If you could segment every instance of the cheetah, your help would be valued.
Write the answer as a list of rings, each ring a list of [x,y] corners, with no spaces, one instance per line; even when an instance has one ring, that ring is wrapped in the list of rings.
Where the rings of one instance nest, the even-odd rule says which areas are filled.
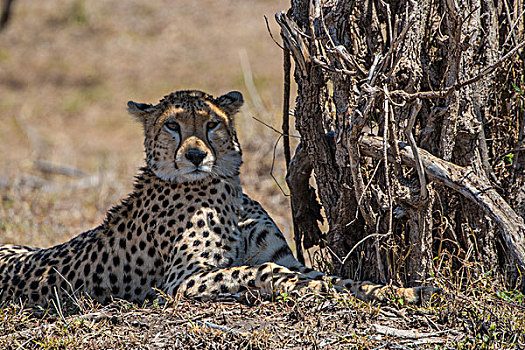
[[[84,294],[104,304],[120,298],[136,303],[154,299],[158,289],[169,295],[191,298],[213,298],[219,295],[254,291],[266,295],[287,292],[309,290],[323,292],[333,287],[347,290],[363,300],[383,300],[393,293],[409,302],[416,302],[428,298],[436,290],[431,287],[398,288],[328,276],[302,265],[295,259],[280,230],[260,205],[243,193],[239,176],[242,154],[234,125],[234,117],[243,103],[242,93],[233,91],[216,98],[202,91],[174,91],[155,104],[128,102],[128,111],[143,125],[146,164],[138,173],[132,192],[116,206],[109,210],[102,224],[64,243],[44,249],[13,245],[0,246],[0,302],[17,301],[29,306],[48,305],[50,300],[63,299],[73,295]]]

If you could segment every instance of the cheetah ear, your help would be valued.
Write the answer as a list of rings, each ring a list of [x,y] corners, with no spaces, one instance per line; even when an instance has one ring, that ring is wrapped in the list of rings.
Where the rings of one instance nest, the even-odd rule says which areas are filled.
[[[148,115],[155,110],[155,106],[151,105],[152,104],[137,103],[133,101],[128,101],[127,105],[127,109],[130,114],[134,116],[138,120],[142,122],[144,121],[147,116]]]
[[[219,107],[230,116],[231,116],[238,112],[240,108],[244,103],[243,96],[240,92],[236,91],[231,91],[224,95],[218,97],[215,101],[218,107]]]

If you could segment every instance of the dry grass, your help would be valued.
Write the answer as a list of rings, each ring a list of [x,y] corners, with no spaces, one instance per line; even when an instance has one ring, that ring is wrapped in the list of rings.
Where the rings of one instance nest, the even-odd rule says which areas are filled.
[[[141,127],[125,113],[126,102],[130,99],[141,102],[154,102],[171,91],[196,88],[218,95],[234,89],[244,91],[247,102],[237,120],[240,137],[246,155],[242,173],[246,191],[265,204],[284,232],[289,232],[288,199],[282,195],[269,174],[273,149],[277,135],[251,118],[256,116],[269,123],[278,124],[281,100],[281,52],[268,36],[263,16],[272,17],[275,12],[287,7],[287,1],[249,1],[241,0],[219,1],[90,1],[82,0],[60,1],[16,1],[12,24],[0,36],[0,141],[0,182],[2,197],[0,212],[0,243],[18,243],[36,246],[51,246],[100,223],[106,210],[129,191],[136,170],[143,162]],[[241,60],[242,51],[246,53],[257,89],[267,113],[259,116],[245,86]],[[89,176],[78,178],[43,172],[34,163],[40,160],[81,170]],[[284,181],[283,161],[281,156],[277,161],[276,176]]]
[[[129,191],[135,171],[143,162],[141,129],[125,112],[126,100],[154,102],[163,95],[177,89],[198,88],[217,95],[235,89],[245,92],[247,103],[237,121],[245,156],[242,175],[246,191],[263,204],[286,234],[291,230],[288,202],[270,176],[272,154],[277,135],[252,119],[252,115],[276,126],[280,124],[281,82],[281,53],[268,36],[263,18],[288,7],[288,1],[208,0],[149,1],[17,0],[12,24],[0,37],[0,243],[16,243],[45,247],[61,242],[100,223],[106,210]],[[295,301],[284,295],[273,302],[256,302],[249,305],[236,301],[202,302],[182,301],[168,307],[149,305],[145,307],[119,302],[103,307],[82,300],[72,311],[50,310],[34,313],[16,306],[0,309],[0,348],[88,349],[117,348],[211,348],[215,349],[312,348],[524,348],[524,296],[517,292],[503,292],[492,285],[490,277],[468,283],[461,293],[458,284],[450,284],[452,273],[437,273],[435,283],[445,288],[446,293],[432,304],[421,308],[402,306],[397,301],[381,306],[359,302],[352,298],[307,296]],[[245,86],[239,52],[246,52],[265,113],[260,116]],[[373,324],[404,330],[432,333],[431,337],[407,337],[387,335]],[[79,176],[66,176],[46,171],[46,162],[83,171]],[[283,159],[279,153],[275,175],[284,184]]]
[[[393,300],[383,305],[368,304],[351,297],[336,295],[329,296],[307,295],[297,298],[282,295],[271,302],[255,299],[250,302],[231,299],[204,303],[192,300],[173,301],[162,307],[157,304],[141,306],[119,301],[103,307],[80,300],[72,315],[53,308],[35,313],[13,305],[0,309],[0,348],[5,349],[25,348],[30,349],[221,349],[342,349],[521,349],[525,343],[524,309],[513,301],[505,301],[485,288],[483,299],[457,294],[434,298],[432,302],[422,307],[407,306]]]

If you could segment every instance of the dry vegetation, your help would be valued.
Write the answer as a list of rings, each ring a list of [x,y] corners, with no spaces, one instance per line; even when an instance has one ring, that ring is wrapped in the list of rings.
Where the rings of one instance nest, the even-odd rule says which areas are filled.
[[[218,95],[234,89],[244,91],[247,102],[237,120],[241,140],[246,156],[242,171],[244,184],[248,192],[263,202],[284,231],[289,231],[288,199],[281,195],[270,174],[273,147],[278,135],[251,118],[255,116],[269,123],[275,123],[279,119],[281,100],[281,53],[267,33],[264,18],[287,6],[286,1],[178,1],[174,3],[163,1],[21,1],[16,1],[12,24],[0,36],[0,118],[2,125],[0,132],[0,184],[2,191],[2,205],[0,211],[0,243],[16,242],[38,246],[49,246],[68,239],[100,222],[106,210],[129,191],[136,170],[143,162],[141,128],[125,111],[126,101],[155,102],[169,92],[181,89],[199,89]],[[267,114],[259,115],[246,88],[241,58],[250,65],[254,82]],[[47,163],[81,170],[84,176],[62,176],[54,169],[46,171]],[[276,176],[283,182],[282,157],[277,160]]]
[[[306,295],[298,299],[282,295],[273,300],[223,300],[205,303],[191,300],[171,301],[163,307],[155,303],[141,306],[120,301],[103,307],[84,300],[76,301],[73,309],[54,308],[31,313],[16,306],[6,307],[0,310],[0,347],[9,349],[28,348],[59,349],[158,349],[301,349],[305,348],[324,349],[419,349],[423,348],[446,349],[506,349],[523,348],[523,307],[517,308],[513,300],[506,301],[487,288],[483,288],[483,301],[476,295],[448,295],[446,300],[438,297],[424,307],[406,306],[394,300],[384,305],[367,304],[351,297]]]
[[[263,203],[285,234],[290,231],[289,204],[270,175],[273,149],[277,134],[250,118],[254,115],[270,124],[279,125],[281,97],[281,52],[268,36],[263,18],[288,7],[288,1],[208,0],[149,1],[17,0],[11,24],[0,36],[0,243],[17,243],[45,247],[61,242],[98,224],[106,211],[129,191],[135,171],[143,162],[141,128],[124,112],[127,99],[151,103],[172,90],[195,88],[218,94],[235,89],[245,92],[247,103],[237,121],[245,156],[242,177],[247,192]],[[421,308],[406,307],[395,301],[383,306],[363,303],[352,298],[307,296],[297,300],[281,295],[277,300],[251,303],[230,300],[208,303],[177,301],[166,307],[155,305],[140,306],[119,302],[103,307],[80,300],[70,309],[57,308],[33,313],[15,306],[0,309],[0,348],[102,348],[208,348],[212,349],[255,348],[490,348],[524,347],[525,312],[521,293],[497,291],[489,279],[471,281],[467,292],[460,292],[460,274],[469,273],[467,265],[464,271],[440,270],[435,284],[445,288],[444,296]],[[256,97],[248,93],[241,62],[249,63],[262,105],[257,106]],[[274,173],[278,181],[284,185],[283,161],[279,150]]]

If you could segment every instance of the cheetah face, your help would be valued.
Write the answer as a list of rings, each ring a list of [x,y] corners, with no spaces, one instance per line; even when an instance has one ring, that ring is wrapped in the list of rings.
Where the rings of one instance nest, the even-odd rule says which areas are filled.
[[[179,91],[166,96],[156,105],[128,102],[128,111],[141,121],[144,127],[145,137],[146,162],[152,171],[163,180],[171,182],[194,182],[209,177],[232,177],[239,175],[239,168],[242,162],[242,153],[236,135],[233,116],[243,104],[243,98],[241,93],[233,91],[216,99],[205,93],[198,91]]]

